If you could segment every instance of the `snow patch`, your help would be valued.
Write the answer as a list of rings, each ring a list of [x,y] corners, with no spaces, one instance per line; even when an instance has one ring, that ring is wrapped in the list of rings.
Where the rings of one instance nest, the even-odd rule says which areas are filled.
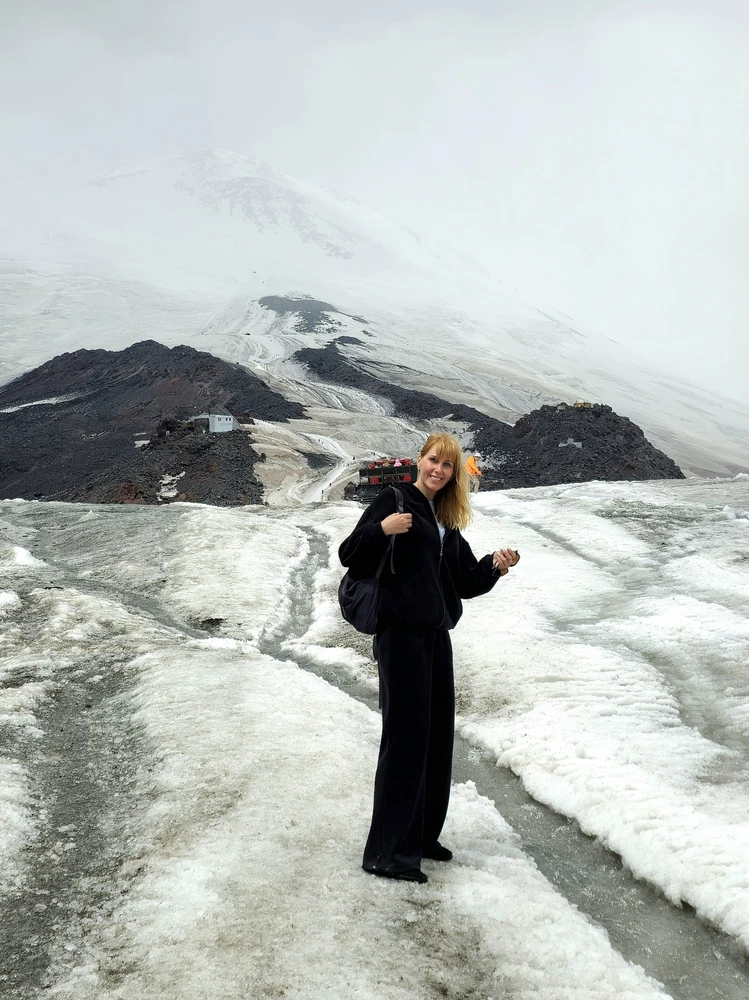
[[[186,475],[184,469],[181,473],[174,475],[165,474],[160,481],[160,488],[157,494],[159,500],[171,499],[177,496],[178,490],[176,485],[180,479]]]
[[[36,558],[26,549],[20,546],[13,546],[12,551],[12,556],[13,560],[17,566],[28,567],[32,568],[41,567],[46,565],[43,561]]]
[[[48,398],[20,404],[6,408],[0,409],[0,413],[12,413],[29,407],[45,405],[52,405],[67,402],[79,398],[84,394],[72,394]]]
[[[4,614],[6,609],[20,606],[21,601],[17,593],[13,591],[6,591],[0,590],[0,614]]]

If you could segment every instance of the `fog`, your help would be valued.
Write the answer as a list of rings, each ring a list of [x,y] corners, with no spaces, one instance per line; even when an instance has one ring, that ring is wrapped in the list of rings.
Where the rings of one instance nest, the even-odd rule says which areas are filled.
[[[749,398],[749,241],[749,15],[743,2],[624,3],[584,0],[566,3],[412,2],[353,6],[342,2],[246,4],[233,0],[167,0],[119,2],[36,0],[22,6],[3,0],[0,38],[3,146],[0,155],[5,195],[21,202],[40,188],[59,187],[95,176],[117,164],[172,149],[219,146],[262,157],[280,169],[350,195],[433,240],[450,244],[542,304],[557,307],[587,329],[621,341],[662,368],[748,402]]]

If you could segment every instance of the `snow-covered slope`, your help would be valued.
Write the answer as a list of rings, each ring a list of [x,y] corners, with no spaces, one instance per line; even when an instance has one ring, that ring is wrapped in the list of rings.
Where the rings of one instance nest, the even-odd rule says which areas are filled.
[[[201,505],[108,507],[0,501],[0,625],[4,633],[0,701],[9,753],[0,759],[0,890],[4,891],[4,996],[52,996],[59,1000],[231,1000],[282,996],[299,1000],[426,1000],[501,997],[516,1000],[657,1000],[660,980],[675,1000],[744,1000],[748,996],[749,894],[749,714],[747,710],[749,481],[731,482],[595,483],[479,495],[468,539],[477,554],[508,543],[522,549],[523,561],[492,593],[467,603],[465,622],[454,632],[459,732],[456,780],[443,841],[456,851],[450,866],[427,861],[428,886],[389,884],[360,872],[379,734],[371,641],[342,622],[337,606],[338,546],[357,520],[355,505],[341,502],[272,510],[258,506],[230,510]],[[628,875],[590,836],[616,850],[629,870],[687,908],[665,912],[661,898]],[[518,794],[504,768],[512,767],[535,797],[559,812],[555,817]],[[728,942],[695,919],[692,909],[734,938]]]
[[[0,221],[0,304],[5,318],[0,355],[0,379],[7,379],[61,351],[85,347],[121,348],[148,335],[169,345],[188,343],[250,366],[303,399],[306,391],[288,358],[299,346],[319,346],[331,337],[330,330],[298,331],[293,314],[279,314],[257,304],[264,295],[310,296],[335,306],[336,333],[354,335],[363,343],[346,348],[375,372],[510,419],[545,402],[583,397],[606,402],[644,427],[648,437],[686,469],[700,473],[727,474],[749,467],[749,408],[649,370],[611,340],[579,331],[565,317],[527,302],[512,289],[445,249],[428,248],[414,233],[393,224],[359,204],[280,173],[259,162],[229,152],[209,150],[161,157],[39,200]]]

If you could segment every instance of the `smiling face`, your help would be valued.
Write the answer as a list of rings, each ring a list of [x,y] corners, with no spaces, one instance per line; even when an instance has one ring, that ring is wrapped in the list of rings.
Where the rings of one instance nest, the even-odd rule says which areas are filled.
[[[418,482],[430,493],[434,495],[441,489],[453,478],[455,471],[454,463],[445,455],[439,456],[436,448],[432,448],[419,458],[417,463],[419,472]]]

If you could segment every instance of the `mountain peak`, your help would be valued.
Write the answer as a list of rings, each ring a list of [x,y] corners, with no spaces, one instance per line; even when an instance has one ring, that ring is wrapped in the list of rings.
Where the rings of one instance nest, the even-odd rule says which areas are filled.
[[[88,234],[103,227],[120,241],[133,231],[153,233],[179,246],[169,248],[172,259],[189,248],[189,244],[206,239],[229,243],[228,250],[235,263],[243,256],[253,260],[268,258],[268,237],[284,243],[283,255],[319,258],[337,258],[350,261],[364,248],[379,250],[379,236],[389,225],[351,200],[282,173],[263,160],[224,149],[207,148],[165,154],[125,165],[67,191],[67,226],[80,230],[82,222]],[[262,250],[257,244],[258,237],[264,238]],[[206,256],[214,256],[212,247]]]
[[[184,171],[211,172],[226,179],[231,176],[261,179],[281,184],[288,183],[290,179],[261,159],[225,149],[199,148],[199,149],[175,151],[156,155],[147,159],[125,163],[100,176],[88,180],[73,188],[95,187],[133,177],[164,171]]]
[[[57,193],[49,204],[41,191],[33,212],[15,215],[3,237],[7,250],[1,303],[8,327],[16,332],[0,353],[0,376],[9,377],[69,347],[122,347],[148,336],[173,345],[186,342],[249,365],[287,384],[286,359],[300,347],[321,347],[331,322],[319,325],[263,308],[260,302],[312,300],[335,308],[336,331],[366,342],[369,366],[414,389],[442,387],[454,403],[481,402],[495,416],[510,420],[553,400],[601,399],[640,422],[654,441],[688,470],[724,475],[745,468],[747,411],[649,369],[616,344],[572,328],[565,317],[536,305],[449,249],[436,251],[375,211],[279,171],[261,159],[219,148],[171,152],[120,168],[77,188]]]

